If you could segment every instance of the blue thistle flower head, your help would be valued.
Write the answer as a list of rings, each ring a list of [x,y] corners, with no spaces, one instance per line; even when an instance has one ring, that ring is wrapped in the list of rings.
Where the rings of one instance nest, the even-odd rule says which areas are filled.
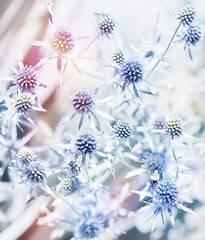
[[[24,167],[23,167],[21,171],[23,175],[24,181],[32,184],[44,184],[46,181],[46,174],[44,169],[40,164],[40,162],[36,161],[32,161]]]
[[[172,117],[167,120],[165,124],[165,133],[171,136],[172,140],[173,139],[176,137],[178,137],[182,135],[183,134],[184,124],[183,120],[180,117],[176,116],[177,117]]]
[[[166,124],[165,118],[161,117],[159,117],[155,119],[153,125],[154,125],[154,129],[160,130],[165,129],[165,122]]]
[[[80,114],[86,114],[92,111],[95,105],[94,101],[93,96],[91,93],[83,91],[80,91],[75,94],[72,100],[73,107],[77,113],[78,112]]]
[[[166,151],[160,152],[154,152],[148,151],[143,154],[140,159],[140,162],[144,163],[147,170],[148,170],[151,180],[158,180],[162,178],[163,177],[163,173],[165,172],[167,168],[167,164],[169,160],[169,159],[166,155]]]
[[[120,77],[124,82],[122,89],[124,91],[126,86],[130,85],[131,84],[133,85],[133,89],[135,93],[135,94],[138,98],[138,94],[135,83],[136,84],[142,80],[143,78],[143,68],[141,64],[137,61],[126,61],[121,65],[120,72]]]
[[[190,25],[194,20],[196,16],[196,9],[194,5],[188,3],[188,4],[185,5],[182,9],[178,10],[177,17],[178,21],[184,25]]]
[[[186,31],[182,39],[183,40],[184,40],[187,45],[192,45],[194,46],[200,41],[202,34],[201,28],[198,26],[194,26],[196,27],[190,27],[187,29],[186,30]]]
[[[118,120],[114,126],[114,132],[117,137],[122,139],[126,139],[130,137],[133,133],[133,128],[132,124],[128,121],[122,121]]]
[[[78,176],[81,171],[81,169],[79,165],[76,161],[70,161],[69,164],[69,168],[68,166],[69,172],[68,174],[72,174],[74,176]]]
[[[98,218],[93,217],[89,217],[87,218],[79,224],[77,233],[75,234],[77,235],[79,239],[85,240],[94,239],[99,239],[99,237],[103,229],[103,225],[99,220]]]
[[[157,215],[163,211],[163,209],[166,209],[171,217],[172,214],[172,209],[173,207],[177,207],[178,202],[178,198],[179,192],[176,186],[175,182],[172,181],[168,179],[163,179],[153,186],[151,190],[151,202],[156,208],[154,215],[156,216]]]
[[[101,19],[99,25],[100,34],[103,35],[107,35],[109,38],[109,35],[113,34],[114,30],[115,30],[116,24],[115,20],[110,16],[106,14],[101,14]]]
[[[23,65],[20,69],[20,66],[14,74],[13,73],[14,80],[14,84],[23,92],[33,92],[33,91],[36,87],[38,82],[39,68],[31,65]]]
[[[92,135],[88,133],[84,133],[78,137],[75,144],[76,145],[77,153],[78,151],[81,155],[85,155],[89,154],[90,155],[94,153],[96,149],[97,144],[96,141],[95,137]]]

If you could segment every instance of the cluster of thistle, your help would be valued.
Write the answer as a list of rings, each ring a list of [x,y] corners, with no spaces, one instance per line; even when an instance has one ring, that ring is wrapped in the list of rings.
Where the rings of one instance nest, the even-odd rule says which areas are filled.
[[[50,10],[50,18],[54,31],[47,42],[31,42],[36,46],[48,45],[50,49],[49,53],[45,56],[34,66],[24,64],[24,60],[20,57],[18,66],[9,79],[12,83],[1,97],[1,126],[0,130],[1,158],[1,178],[8,174],[9,180],[14,187],[28,186],[27,190],[29,202],[37,200],[41,194],[49,199],[45,217],[38,221],[42,224],[55,224],[56,229],[52,234],[53,238],[62,236],[65,232],[75,239],[106,239],[107,232],[111,232],[114,240],[121,233],[115,226],[121,217],[125,221],[129,207],[126,200],[136,193],[140,195],[140,200],[146,199],[146,204],[153,212],[153,230],[160,216],[164,222],[163,215],[167,213],[174,225],[174,212],[178,209],[191,213],[195,212],[183,204],[183,194],[177,183],[182,178],[187,167],[189,171],[193,168],[183,165],[182,159],[190,145],[194,144],[193,138],[185,133],[185,124],[183,116],[179,116],[167,107],[165,111],[166,115],[158,111],[160,103],[157,102],[161,93],[161,88],[155,85],[152,80],[156,70],[160,74],[160,70],[167,70],[164,64],[166,54],[174,42],[183,42],[192,60],[190,48],[198,43],[201,37],[201,28],[194,24],[196,16],[196,9],[192,4],[186,4],[176,15],[179,24],[169,43],[163,45],[159,42],[159,37],[153,38],[158,40],[147,44],[142,43],[141,47],[137,48],[133,45],[133,57],[126,56],[124,47],[115,45],[118,22],[106,14],[96,14],[98,22],[96,35],[88,46],[74,56],[72,52],[80,37],[74,37],[64,25],[54,28],[55,17]],[[78,90],[74,92],[70,100],[74,114],[62,116],[62,120],[53,132],[44,137],[44,146],[29,146],[29,141],[42,130],[36,122],[37,115],[31,115],[36,111],[46,111],[41,105],[37,91],[38,87],[48,88],[39,79],[40,70],[46,62],[53,58],[57,59],[57,70],[59,77],[58,89],[62,86],[67,65],[71,62],[82,75],[96,77],[76,65],[76,59],[83,57],[92,48],[96,50],[97,62],[101,73],[106,72],[110,75],[103,78],[95,90],[89,89]],[[105,42],[114,51],[109,56],[103,52],[103,48],[94,48],[97,41],[101,44]],[[78,121],[78,125],[72,134],[68,129],[76,125],[74,120]],[[122,174],[124,179],[120,184],[115,182]],[[127,182],[129,189],[121,186]],[[99,99],[103,94],[107,94],[104,99]],[[177,36],[179,29],[184,33]],[[137,209],[132,210],[138,215]]]

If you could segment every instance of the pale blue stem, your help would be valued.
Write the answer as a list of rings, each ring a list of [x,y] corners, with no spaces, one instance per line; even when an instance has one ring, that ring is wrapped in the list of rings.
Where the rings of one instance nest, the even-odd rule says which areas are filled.
[[[148,79],[152,73],[156,68],[161,61],[162,61],[169,49],[174,39],[174,38],[176,35],[181,25],[181,22],[177,27],[175,31],[172,36],[172,38],[171,38],[169,43],[167,47],[161,57],[156,63],[150,71],[147,76],[146,79]]]

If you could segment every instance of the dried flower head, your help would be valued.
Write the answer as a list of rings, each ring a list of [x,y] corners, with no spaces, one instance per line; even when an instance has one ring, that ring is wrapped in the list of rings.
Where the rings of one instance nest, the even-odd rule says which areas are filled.
[[[69,31],[62,27],[59,27],[53,34],[50,39],[50,43],[51,47],[54,52],[57,52],[57,54],[62,56],[70,52],[74,47],[74,41],[73,37]]]
[[[83,91],[80,91],[75,94],[72,100],[73,107],[75,110],[77,112],[81,114],[86,114],[93,110],[93,109],[95,105],[94,101],[93,96],[91,93]]]
[[[125,139],[129,138],[133,133],[133,128],[132,124],[128,121],[122,121],[118,120],[114,126],[114,132],[116,136],[120,138]]]
[[[194,20],[196,16],[196,9],[194,5],[190,4],[186,4],[183,8],[179,10],[177,14],[177,18],[181,24],[182,23],[184,25],[190,25]]]
[[[175,137],[180,137],[178,136],[182,135],[184,127],[184,123],[182,119],[181,118],[176,116],[177,117],[172,117],[167,120],[165,124],[165,130],[166,134],[170,135],[172,138],[173,139]]]

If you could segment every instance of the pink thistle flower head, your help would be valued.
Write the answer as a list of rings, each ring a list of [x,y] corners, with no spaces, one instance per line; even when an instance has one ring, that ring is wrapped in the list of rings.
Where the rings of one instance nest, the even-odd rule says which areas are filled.
[[[33,92],[37,85],[39,72],[39,68],[31,65],[23,65],[22,67],[17,69],[17,71],[13,74],[14,80],[14,84],[23,92]]]
[[[64,55],[70,52],[74,47],[74,39],[70,32],[64,28],[63,27],[59,27],[52,35],[50,39],[50,44],[53,51],[58,53],[58,55]]]

